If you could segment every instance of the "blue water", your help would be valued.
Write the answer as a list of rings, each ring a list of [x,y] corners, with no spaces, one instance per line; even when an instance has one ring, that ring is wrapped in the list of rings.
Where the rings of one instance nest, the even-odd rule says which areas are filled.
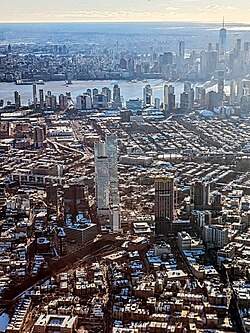
[[[163,90],[164,84],[167,84],[167,82],[163,80],[149,80],[146,82],[142,82],[132,83],[128,81],[122,80],[117,81],[115,80],[98,80],[96,81],[74,81],[72,85],[67,85],[62,81],[54,81],[46,82],[45,85],[39,85],[37,89],[43,89],[45,93],[49,90],[55,95],[58,96],[67,92],[71,92],[72,99],[76,99],[77,96],[83,94],[88,88],[92,89],[97,88],[101,91],[102,87],[107,87],[112,90],[114,84],[119,84],[121,90],[121,94],[125,100],[140,97],[138,98],[143,98],[143,88],[147,84],[151,84],[153,91],[153,98],[160,98],[161,102],[163,99]],[[23,105],[27,105],[29,99],[32,99],[32,85],[18,85],[18,86],[13,83],[0,83],[0,99],[14,101],[14,91],[18,90],[21,95]],[[184,85],[182,82],[177,82],[173,83],[169,83],[176,87],[175,88],[176,98],[178,102],[180,94],[183,92]]]

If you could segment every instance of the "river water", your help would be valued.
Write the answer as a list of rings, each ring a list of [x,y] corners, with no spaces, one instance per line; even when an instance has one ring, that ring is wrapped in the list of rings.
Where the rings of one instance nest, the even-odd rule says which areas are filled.
[[[161,101],[163,101],[163,86],[168,83],[165,81],[157,79],[158,80],[149,80],[146,82],[142,82],[140,81],[133,83],[129,81],[121,80],[108,80],[86,81],[73,81],[73,84],[66,86],[65,81],[53,81],[47,82],[43,85],[38,85],[38,89],[43,89],[45,93],[48,91],[50,91],[55,95],[65,94],[67,92],[71,92],[71,97],[75,100],[77,96],[83,94],[88,88],[92,89],[97,88],[100,90],[104,87],[108,87],[112,90],[114,84],[118,84],[121,89],[121,96],[123,96],[124,101],[138,97],[143,98],[143,88],[148,84],[152,85],[153,91],[153,98],[160,98]],[[0,83],[0,99],[14,101],[14,91],[18,90],[21,95],[22,103],[23,105],[27,105],[29,100],[32,100],[32,85],[17,85],[14,83]],[[182,82],[175,82],[173,83],[169,83],[175,86],[176,101],[179,102],[180,95],[183,91],[184,85]]]

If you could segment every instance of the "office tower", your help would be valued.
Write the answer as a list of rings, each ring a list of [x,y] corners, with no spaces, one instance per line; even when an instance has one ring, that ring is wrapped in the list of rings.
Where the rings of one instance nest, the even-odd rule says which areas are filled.
[[[45,98],[45,107],[47,108],[51,108],[52,105],[51,96],[46,95]]]
[[[76,109],[79,110],[91,110],[92,108],[92,102],[91,97],[87,94],[82,94],[84,95],[77,96],[76,101]]]
[[[121,96],[120,92],[120,88],[116,83],[113,88],[113,107],[120,108],[122,107]]]
[[[136,76],[137,78],[141,78],[142,76],[142,65],[140,64],[136,64]]]
[[[172,112],[175,108],[175,100],[174,87],[171,85],[165,85],[164,88],[164,106],[163,106],[165,111],[167,111]]]
[[[211,207],[213,210],[220,211],[222,210],[222,196],[220,192],[213,192],[211,196]]]
[[[127,70],[127,63],[126,59],[122,58],[120,60],[119,67],[122,69]]]
[[[91,89],[87,89],[86,94],[90,96],[91,98],[92,94],[92,93]]]
[[[34,147],[37,148],[42,148],[43,146],[44,141],[46,138],[46,127],[38,126],[37,125],[34,129]]]
[[[168,109],[169,101],[169,97],[168,99],[169,95],[169,87],[168,85],[164,85],[164,103],[163,107],[166,112]]]
[[[68,104],[68,96],[66,95],[60,94],[59,97],[59,106],[60,110],[65,110],[67,108]]]
[[[244,51],[245,53],[249,53],[250,47],[250,42],[244,42]]]
[[[128,66],[129,78],[132,79],[134,78],[135,72],[135,66],[134,61],[133,59],[129,59],[128,62]]]
[[[205,80],[208,78],[208,65],[209,53],[205,51],[203,51],[202,53],[201,51],[200,60],[200,73],[199,75],[200,79]]]
[[[103,88],[102,89],[102,93],[107,96],[107,102],[109,103],[111,100],[111,90],[109,88],[105,87]]]
[[[189,97],[188,93],[184,92],[180,94],[180,108],[182,112],[187,112],[189,109]]]
[[[185,43],[184,41],[180,41],[179,44],[179,57],[182,64],[184,62],[185,50]]]
[[[144,106],[152,106],[152,101],[153,95],[152,97],[153,92],[152,91],[152,87],[150,85],[146,85],[143,89],[143,96]]]
[[[120,201],[119,194],[118,169],[117,162],[118,162],[117,151],[117,136],[113,134],[105,136],[105,142],[95,144],[95,173],[96,191],[97,213],[105,215],[110,214],[110,218],[112,230],[116,232],[120,230],[120,212],[119,205]]]
[[[40,108],[43,108],[44,106],[44,93],[43,89],[39,89],[39,98]]]
[[[108,107],[108,103],[107,96],[105,94],[101,93],[102,94],[97,94],[93,95],[93,108],[96,109],[104,109]]]
[[[73,217],[73,221],[75,221],[75,216],[86,209],[86,199],[87,193],[86,188],[83,184],[79,183],[67,184],[63,186],[63,199],[64,215],[70,214]]]
[[[216,51],[212,51],[208,53],[207,70],[207,74],[209,79],[210,79],[218,67],[218,52]]]
[[[211,52],[213,50],[213,46],[212,43],[208,43],[208,52]]]
[[[192,89],[192,86],[190,82],[184,82],[184,92],[188,94],[188,110],[193,110],[194,108],[194,89]]]
[[[99,89],[95,88],[93,90],[93,96],[97,95],[98,94],[98,90]]]
[[[97,211],[99,214],[103,214],[109,210],[110,191],[109,184],[110,186],[109,175],[109,162],[106,151],[106,144],[103,142],[99,142],[101,143],[96,143],[94,148],[95,154],[95,192],[97,207]]]
[[[217,93],[213,91],[209,91],[207,95],[206,96],[206,106],[209,110],[214,111],[215,108],[218,108],[222,106],[223,102],[223,95],[221,93]]]
[[[167,52],[163,54],[163,58],[162,60],[164,65],[169,65],[167,64],[172,65],[173,63],[173,53],[171,52]]]
[[[225,78],[225,71],[223,70],[219,70],[217,71],[218,87],[218,93],[222,93],[220,94],[224,95]]]
[[[242,80],[237,80],[237,101],[239,104],[243,95],[243,85]]]
[[[117,150],[117,136],[113,134],[109,135],[107,135],[105,140],[106,144],[106,153],[108,158],[109,164],[109,171],[110,191],[110,200],[111,204],[115,206],[119,204],[119,200],[118,179],[118,168],[117,163],[118,159]]]
[[[191,194],[191,198],[192,202],[194,205],[194,209],[201,210],[205,210],[209,208],[210,202],[210,185],[208,182],[202,181],[197,181],[192,185]]]
[[[171,223],[174,217],[174,176],[158,176],[155,180],[155,231],[156,235],[166,234],[170,231],[171,227]]]
[[[105,140],[106,144],[106,151],[109,163],[109,171],[110,193],[110,217],[111,225],[113,232],[117,232],[120,231],[121,227],[120,218],[120,210],[119,205],[120,201],[119,192],[118,169],[118,164],[117,166],[118,161],[117,146],[117,136],[113,134],[109,135],[107,135]]]
[[[38,101],[37,100],[37,85],[35,84],[33,84],[33,100],[34,106],[36,109],[36,105]]]
[[[21,96],[19,92],[17,91],[15,91],[14,94],[14,100],[15,108],[17,109],[21,107]]]
[[[118,206],[116,207],[114,207],[111,209],[110,218],[112,230],[113,232],[117,232],[121,231],[121,227],[120,210]]]
[[[232,80],[230,84],[230,104],[233,105],[235,104],[236,100],[236,81],[234,80]]]
[[[155,106],[155,109],[160,110],[160,99],[159,98],[155,98],[155,104],[154,102]]]
[[[52,95],[51,98],[51,106],[52,110],[56,110],[57,106],[57,97],[54,95]]]
[[[223,17],[223,25],[221,29],[220,28],[219,39],[219,62],[223,64],[223,63],[225,64],[226,45],[226,41],[227,33],[225,28],[224,19]]]
[[[241,43],[242,43],[241,39],[237,39],[236,45],[236,49],[237,55],[238,56],[241,51]]]

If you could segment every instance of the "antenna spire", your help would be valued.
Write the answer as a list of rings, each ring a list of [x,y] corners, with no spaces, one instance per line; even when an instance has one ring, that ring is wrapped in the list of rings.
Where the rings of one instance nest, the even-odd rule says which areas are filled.
[[[225,19],[223,15],[223,29],[225,29]]]

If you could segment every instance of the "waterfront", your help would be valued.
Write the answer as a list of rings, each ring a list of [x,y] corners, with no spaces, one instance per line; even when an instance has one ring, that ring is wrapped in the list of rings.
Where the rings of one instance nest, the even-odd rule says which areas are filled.
[[[68,85],[63,81],[53,81],[47,82],[43,85],[38,85],[38,89],[43,89],[45,93],[48,91],[57,96],[61,94],[65,94],[67,92],[71,92],[73,100],[79,95],[83,94],[88,88],[92,89],[96,88],[100,90],[104,87],[113,88],[114,84],[118,84],[121,89],[121,94],[125,100],[138,97],[141,98],[143,97],[143,88],[148,84],[152,85],[153,90],[153,94],[154,98],[160,98],[161,102],[163,99],[163,86],[168,82],[163,80],[149,80],[146,82],[139,81],[134,83],[124,80],[99,80],[95,81],[73,81],[73,84]],[[14,99],[14,91],[18,90],[22,97],[22,103],[27,106],[28,101],[32,99],[32,85],[17,85],[14,83],[0,83],[0,99],[3,99],[13,101]],[[179,96],[183,91],[184,86],[183,82],[173,82],[168,84],[174,85],[177,102],[179,101]]]

